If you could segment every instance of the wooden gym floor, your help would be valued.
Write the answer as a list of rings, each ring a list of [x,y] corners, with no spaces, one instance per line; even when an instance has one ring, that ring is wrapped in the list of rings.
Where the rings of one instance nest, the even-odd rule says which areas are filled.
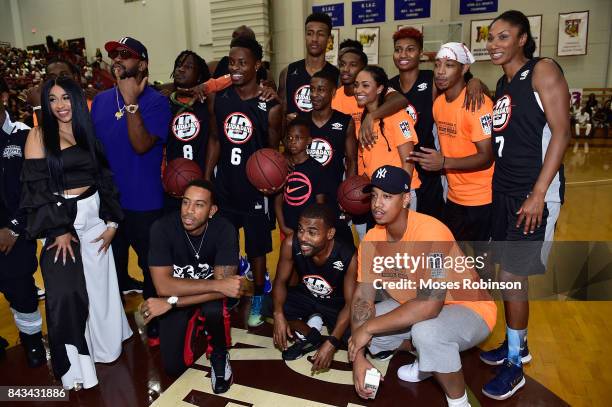
[[[166,376],[161,369],[158,349],[147,349],[141,321],[134,313],[142,298],[138,295],[127,296],[126,311],[136,335],[125,343],[122,357],[112,365],[97,364],[100,385],[93,389],[70,393],[70,405],[95,406],[134,406],[154,403],[158,406],[193,405],[220,406],[284,406],[288,405],[311,406],[331,405],[344,406],[372,405],[381,406],[404,405],[414,401],[418,405],[445,405],[444,396],[432,380],[417,384],[399,383],[394,372],[402,364],[411,361],[410,355],[398,354],[389,363],[378,366],[387,376],[374,403],[357,398],[351,385],[351,376],[344,352],[340,351],[332,371],[311,377],[306,357],[291,363],[283,363],[278,351],[272,348],[270,325],[265,324],[250,333],[245,330],[246,300],[233,316],[232,332],[234,347],[231,352],[236,384],[222,397],[213,395],[210,387],[209,368],[205,358],[200,358],[195,366],[176,379]],[[462,359],[472,405],[493,405],[508,406],[547,405],[600,406],[609,405],[608,391],[612,386],[612,354],[609,339],[612,333],[612,302],[568,302],[532,301],[529,331],[529,345],[534,360],[524,368],[528,379],[527,386],[506,402],[496,402],[481,396],[480,387],[494,372],[478,360],[477,350],[465,352]],[[567,184],[566,199],[557,225],[556,240],[612,241],[612,139],[591,139],[588,155],[581,147],[576,154],[569,148],[565,158]],[[2,296],[0,300],[0,333],[11,345],[6,359],[0,361],[0,385],[56,385],[48,368],[27,369],[21,347],[17,346],[18,336],[8,305]],[[491,337],[481,345],[481,349],[491,349],[503,340],[505,328],[500,306],[500,319]],[[268,267],[273,273],[278,256],[278,237],[275,233],[275,251],[268,256]],[[135,261],[131,261],[131,274],[141,279]],[[38,284],[42,286],[42,279],[38,271],[35,276]],[[42,301],[40,307],[44,319],[44,305]]]

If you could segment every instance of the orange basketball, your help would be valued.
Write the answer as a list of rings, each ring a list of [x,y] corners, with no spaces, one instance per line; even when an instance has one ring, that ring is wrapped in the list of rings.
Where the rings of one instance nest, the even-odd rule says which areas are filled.
[[[369,179],[364,176],[356,175],[348,178],[342,182],[338,188],[337,195],[339,205],[343,210],[352,215],[362,215],[366,213],[370,210],[370,195],[363,192],[363,188],[370,183]]]
[[[162,182],[164,188],[167,193],[175,197],[182,197],[188,183],[194,179],[203,178],[203,174],[198,164],[191,160],[184,158],[178,158],[169,162],[164,171]]]
[[[265,148],[257,151],[249,158],[246,164],[246,171],[247,177],[252,184],[259,190],[266,193],[274,193],[281,189],[285,182],[288,172],[287,162],[285,158],[279,151],[269,148]]]

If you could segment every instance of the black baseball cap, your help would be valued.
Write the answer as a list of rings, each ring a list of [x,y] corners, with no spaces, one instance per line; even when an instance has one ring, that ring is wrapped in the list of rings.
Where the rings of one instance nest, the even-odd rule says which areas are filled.
[[[139,41],[131,37],[124,37],[117,41],[110,41],[105,44],[105,48],[107,52],[111,52],[115,50],[120,47],[128,49],[134,53],[134,55],[138,57],[142,60],[148,61],[148,52],[145,46]]]
[[[398,194],[405,193],[410,191],[411,177],[404,169],[389,165],[380,167],[374,171],[371,179],[371,183],[367,185],[363,188],[363,192],[367,193],[371,192],[373,187],[376,187],[390,194]]]

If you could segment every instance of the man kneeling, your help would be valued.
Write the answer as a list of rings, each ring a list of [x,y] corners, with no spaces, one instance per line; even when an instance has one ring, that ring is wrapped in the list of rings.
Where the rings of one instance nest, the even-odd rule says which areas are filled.
[[[417,355],[416,362],[399,368],[397,377],[406,381],[417,382],[433,375],[440,384],[445,393],[449,406],[469,406],[459,352],[475,346],[488,337],[496,322],[496,306],[486,292],[477,291],[472,293],[455,290],[434,290],[418,289],[418,280],[425,279],[448,282],[454,278],[474,278],[477,274],[467,271],[455,272],[445,266],[430,265],[429,259],[441,258],[444,254],[461,255],[448,228],[435,218],[409,210],[410,192],[410,177],[404,169],[391,166],[383,166],[373,172],[371,183],[363,191],[371,193],[371,209],[377,225],[368,232],[359,246],[357,288],[352,298],[351,319],[352,336],[349,341],[349,358],[353,363],[353,378],[357,394],[363,398],[371,398],[372,392],[364,386],[366,371],[373,367],[363,354],[367,345],[373,355],[396,350],[408,350]],[[386,253],[391,260],[399,250],[416,257],[428,252],[425,273],[419,274],[385,262],[385,271],[372,266],[373,254]],[[374,305],[375,290],[386,286],[387,299]],[[398,280],[399,273],[404,281],[417,282],[415,289],[389,284]]]
[[[282,242],[280,255],[272,292],[274,307],[274,342],[282,351],[283,360],[295,360],[312,351],[318,350],[313,359],[313,371],[328,369],[335,353],[343,338],[345,342],[348,337],[349,314],[352,295],[355,287],[355,279],[357,263],[354,248],[341,240],[335,239],[335,214],[329,207],[323,204],[312,204],[304,209],[299,218],[297,231]],[[324,339],[318,330],[307,325],[305,321],[316,312],[320,314],[331,335]],[[299,278],[298,286],[287,288],[294,266]],[[294,331],[300,334],[302,338],[296,338],[293,346],[287,347],[287,337],[294,338]]]
[[[141,312],[146,323],[160,315],[160,352],[164,368],[169,375],[177,376],[194,362],[194,341],[198,332],[204,329],[208,335],[208,346],[206,353],[210,357],[212,389],[216,393],[226,392],[232,384],[232,373],[227,349],[231,344],[228,305],[228,297],[239,297],[241,287],[241,278],[236,276],[239,250],[235,229],[227,220],[215,214],[218,208],[215,204],[212,184],[203,180],[192,180],[185,190],[180,210],[169,214],[155,222],[151,228],[150,239],[149,264],[156,291],[161,298],[150,298],[141,305]]]

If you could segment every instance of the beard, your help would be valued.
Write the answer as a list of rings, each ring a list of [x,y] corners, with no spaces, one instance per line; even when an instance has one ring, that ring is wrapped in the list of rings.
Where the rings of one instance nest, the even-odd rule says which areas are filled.
[[[115,76],[115,71],[117,67],[119,70],[119,75],[118,79],[124,79],[137,76],[139,72],[138,67],[136,66],[131,69],[127,69],[122,65],[116,63],[112,65],[111,69],[111,73]]]

